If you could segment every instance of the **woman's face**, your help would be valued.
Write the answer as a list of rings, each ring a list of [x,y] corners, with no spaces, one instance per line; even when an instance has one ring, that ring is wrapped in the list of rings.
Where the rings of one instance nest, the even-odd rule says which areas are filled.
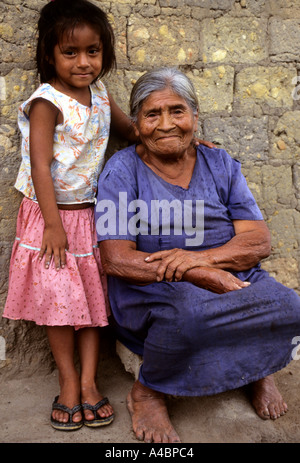
[[[135,125],[136,135],[140,137],[142,143],[149,154],[155,155],[161,157],[176,157],[185,153],[192,141],[194,133],[197,129],[198,114],[194,115],[192,109],[183,98],[176,94],[171,89],[167,88],[163,90],[153,92],[144,102],[138,115],[138,119]]]

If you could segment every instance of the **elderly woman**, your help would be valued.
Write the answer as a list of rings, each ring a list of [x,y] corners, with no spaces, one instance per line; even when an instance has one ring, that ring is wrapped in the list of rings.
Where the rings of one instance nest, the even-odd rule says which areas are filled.
[[[121,341],[134,352],[144,356],[139,376],[128,396],[127,401],[136,438],[149,442],[181,442],[169,419],[165,400],[167,394],[178,396],[205,396],[251,384],[253,406],[261,419],[278,418],[288,410],[274,382],[271,374],[286,366],[291,359],[293,337],[300,334],[300,302],[296,293],[277,282],[260,268],[260,261],[270,254],[270,236],[260,211],[241,173],[240,164],[221,149],[211,149],[201,145],[195,148],[192,143],[197,126],[198,108],[195,92],[189,79],[177,69],[164,68],[146,73],[136,82],[131,95],[131,114],[141,145],[128,147],[114,155],[108,162],[100,178],[96,220],[104,268],[109,276],[109,298],[116,328]]]

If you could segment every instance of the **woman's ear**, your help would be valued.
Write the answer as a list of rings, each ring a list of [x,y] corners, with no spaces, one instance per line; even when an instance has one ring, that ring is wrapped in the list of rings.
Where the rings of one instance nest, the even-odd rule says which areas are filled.
[[[198,125],[199,119],[198,121],[199,115],[199,111],[197,108],[197,111],[194,115],[194,130],[195,132],[198,131]]]
[[[137,125],[134,121],[132,124],[134,129],[134,132],[137,138],[139,138],[140,135],[139,132]]]

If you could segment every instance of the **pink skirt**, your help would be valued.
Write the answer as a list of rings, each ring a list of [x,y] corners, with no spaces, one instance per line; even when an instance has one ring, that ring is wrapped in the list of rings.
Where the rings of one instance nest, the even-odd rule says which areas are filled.
[[[44,221],[38,204],[24,197],[18,213],[16,238],[12,251],[9,274],[9,289],[3,316],[7,318],[16,320],[20,319],[34,321],[37,325],[59,326],[68,325],[77,328],[103,326],[107,325],[109,312],[106,278],[102,269],[95,228],[93,207],[77,210],[59,210],[60,214],[67,236],[69,248],[66,252],[66,265],[64,269],[56,270],[52,259],[49,269],[45,269],[44,257],[40,262],[38,257],[44,229]]]

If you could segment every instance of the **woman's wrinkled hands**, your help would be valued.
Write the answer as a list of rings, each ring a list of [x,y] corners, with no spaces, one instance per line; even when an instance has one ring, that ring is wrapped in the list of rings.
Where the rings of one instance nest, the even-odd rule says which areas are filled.
[[[62,225],[57,225],[50,227],[45,227],[43,235],[42,243],[41,248],[39,254],[39,258],[41,261],[44,256],[45,258],[45,268],[48,269],[50,265],[52,259],[54,259],[54,263],[56,270],[58,270],[65,267],[66,263],[66,249],[68,249],[68,243],[66,234],[64,229]]]
[[[201,257],[201,253],[174,248],[174,249],[156,252],[146,257],[145,261],[149,263],[157,261],[160,261],[156,271],[156,279],[158,282],[163,281],[181,281],[184,275],[184,280],[192,283],[198,286],[216,293],[220,294],[244,288],[250,285],[250,282],[245,282],[236,277],[230,272],[208,266],[208,261]],[[191,272],[187,271],[194,270]]]
[[[186,279],[195,285],[218,294],[221,294],[237,290],[248,287],[250,284],[250,282],[243,281],[231,274],[230,272],[220,269],[201,267],[202,268],[195,269],[195,271],[191,277]]]
[[[144,260],[149,263],[160,260],[160,262],[156,273],[157,277],[157,281],[180,281],[183,275],[186,271],[198,266],[202,265],[206,265],[206,263],[200,261],[200,253],[176,248],[170,250],[160,251],[153,253]]]

